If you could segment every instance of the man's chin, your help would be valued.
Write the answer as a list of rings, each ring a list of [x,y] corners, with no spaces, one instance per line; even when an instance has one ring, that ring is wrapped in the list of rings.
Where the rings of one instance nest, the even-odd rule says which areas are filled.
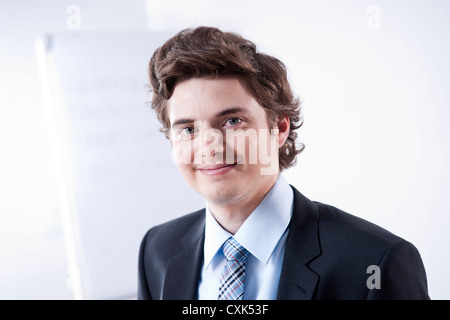
[[[240,197],[239,193],[236,188],[226,188],[228,189],[221,188],[215,189],[215,188],[212,190],[210,189],[205,192],[202,193],[202,196],[210,203],[212,203],[216,205],[227,205],[231,204],[236,201]]]

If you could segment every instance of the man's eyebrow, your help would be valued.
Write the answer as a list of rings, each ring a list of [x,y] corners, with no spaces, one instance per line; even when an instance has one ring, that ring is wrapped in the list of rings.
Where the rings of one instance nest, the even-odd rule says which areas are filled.
[[[232,114],[241,113],[248,113],[248,110],[244,108],[240,107],[232,107],[221,111],[214,116],[219,117],[220,117]]]
[[[180,119],[176,121],[172,124],[172,127],[176,127],[184,124],[192,123],[196,120],[190,119]]]

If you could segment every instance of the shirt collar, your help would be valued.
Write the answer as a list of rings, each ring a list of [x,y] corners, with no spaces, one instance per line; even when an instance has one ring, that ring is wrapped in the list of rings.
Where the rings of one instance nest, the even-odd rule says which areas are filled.
[[[204,253],[204,267],[207,269],[213,258],[226,240],[232,235],[220,226],[220,225],[215,219],[206,204],[205,232]]]
[[[272,253],[287,227],[291,218],[293,199],[293,190],[280,173],[276,183],[258,206],[246,220],[233,237],[250,252],[255,257],[263,263],[267,263]],[[232,235],[221,227],[215,219],[207,206],[206,207],[205,233],[204,256],[204,265],[207,269],[211,261],[223,244],[225,240]]]

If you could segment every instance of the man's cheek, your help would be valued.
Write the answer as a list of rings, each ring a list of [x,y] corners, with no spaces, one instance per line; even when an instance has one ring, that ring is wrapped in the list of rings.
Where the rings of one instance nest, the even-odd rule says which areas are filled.
[[[171,156],[172,160],[177,166],[182,165],[186,165],[193,164],[194,162],[194,144],[191,139],[190,141],[181,141],[173,143],[172,152]]]
[[[260,135],[259,146],[259,157],[261,165],[261,175],[272,175],[277,173],[279,168],[279,140],[278,129],[272,129],[270,133],[265,135]]]
[[[249,164],[254,164],[258,163],[258,138],[256,130],[252,129],[242,130],[241,128],[236,130],[231,130],[227,131],[226,136],[226,163],[229,164],[235,163],[242,164],[244,163]]]
[[[242,164],[246,163],[246,155],[245,157],[246,151],[245,153],[246,148],[245,144],[233,142],[227,142],[226,145],[226,154],[225,158],[226,164],[236,164],[234,163]]]

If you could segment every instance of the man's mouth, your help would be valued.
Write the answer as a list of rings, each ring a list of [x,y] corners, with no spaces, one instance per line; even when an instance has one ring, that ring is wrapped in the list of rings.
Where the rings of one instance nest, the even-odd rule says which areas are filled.
[[[197,170],[206,175],[219,175],[224,174],[228,172],[234,168],[237,164],[238,163],[233,163],[235,164],[223,164],[207,165],[200,167],[197,168]]]

